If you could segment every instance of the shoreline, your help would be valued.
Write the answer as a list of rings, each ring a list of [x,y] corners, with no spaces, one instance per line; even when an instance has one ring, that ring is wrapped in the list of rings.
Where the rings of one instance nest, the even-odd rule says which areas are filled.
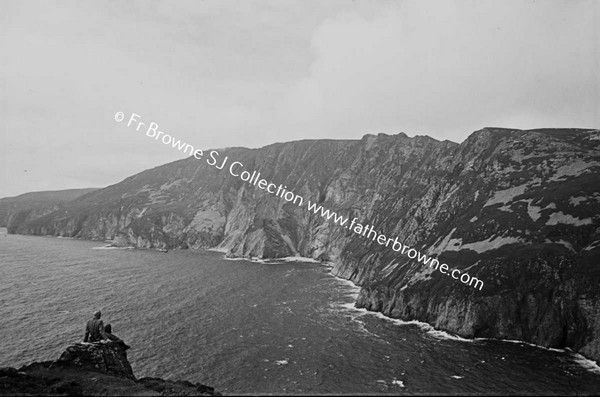
[[[373,315],[383,320],[392,322],[398,326],[405,325],[415,325],[431,335],[444,339],[454,340],[462,342],[471,342],[488,340],[519,344],[524,344],[533,347],[556,352],[571,354],[573,359],[586,370],[600,375],[600,363],[592,359],[572,350],[568,347],[563,349],[547,347],[520,340],[516,340],[495,338],[466,338],[452,334],[445,330],[436,328],[432,325],[428,323],[416,320],[407,321],[390,317],[380,312],[370,311],[363,308],[356,308],[355,306],[358,295],[358,290],[353,298],[354,302],[351,307],[349,304],[343,305],[347,310],[351,310]],[[208,248],[206,249],[184,249],[194,252],[204,251],[215,252],[223,254],[223,259],[233,261],[246,261],[254,263],[267,264],[304,263],[317,264],[329,268],[329,272],[334,278],[347,284],[359,290],[362,288],[350,280],[336,275],[332,273],[334,262],[322,262],[311,258],[298,256],[268,259],[253,257],[225,257],[228,251],[223,248]],[[48,237],[95,242],[107,242],[107,240],[96,240],[50,235],[12,234],[7,233],[7,235],[13,235],[33,237]],[[161,252],[159,248],[140,248],[132,246],[118,247],[105,245],[100,247],[94,247],[91,249],[123,249],[127,250],[131,249]],[[174,250],[181,250],[181,248],[174,248]]]
[[[298,263],[309,263],[332,267],[334,265],[330,262],[322,262],[311,258],[299,256],[292,256],[277,258],[269,258],[247,257],[227,257],[228,250],[224,248],[211,248],[209,249],[202,249],[202,251],[216,252],[225,255],[222,259],[232,261],[246,261],[254,263],[269,264]]]
[[[581,366],[586,370],[596,374],[600,374],[600,363],[579,353],[574,351],[567,347],[563,349],[547,347],[520,340],[516,340],[495,338],[466,338],[452,334],[445,330],[436,328],[432,325],[428,323],[416,320],[407,321],[390,317],[380,312],[370,311],[364,308],[358,308],[354,306],[349,306],[349,304],[340,305],[346,309],[372,315],[380,319],[391,322],[398,326],[413,325],[417,326],[427,333],[438,338],[470,343],[480,341],[496,341],[517,344],[523,344],[532,347],[571,355],[575,362]],[[330,272],[335,278],[355,288],[359,289],[362,288],[350,280],[337,276]],[[359,295],[356,292],[356,297]]]

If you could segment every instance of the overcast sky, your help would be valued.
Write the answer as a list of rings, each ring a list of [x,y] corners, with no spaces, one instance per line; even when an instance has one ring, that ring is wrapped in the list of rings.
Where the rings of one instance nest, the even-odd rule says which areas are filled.
[[[367,133],[424,135],[461,142],[473,131],[488,126],[519,128],[558,127],[600,128],[600,1],[509,1],[505,0],[415,1],[330,0],[314,1],[45,1],[1,0],[0,9],[0,198],[32,191],[107,186],[142,170],[185,157],[177,151],[113,120],[117,111],[140,114],[144,123],[153,121],[170,134],[203,149],[233,146],[260,147],[271,143],[311,138],[357,139]]]

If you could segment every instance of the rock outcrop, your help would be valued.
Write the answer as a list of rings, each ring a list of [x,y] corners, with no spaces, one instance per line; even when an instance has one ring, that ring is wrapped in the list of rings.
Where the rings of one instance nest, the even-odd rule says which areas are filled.
[[[0,395],[114,395],[167,396],[176,395],[199,396],[216,396],[220,395],[210,387],[185,381],[173,381],[156,378],[148,378],[136,379],[127,357],[125,344],[116,342],[90,344],[80,343],[69,346],[56,361],[29,364],[18,369],[12,368],[0,368]]]
[[[568,347],[600,361],[600,130],[578,129],[545,129],[525,131],[487,127],[472,134],[461,144],[420,136],[392,135],[366,135],[360,140],[310,140],[275,144],[259,149],[230,148],[219,151],[218,166],[227,156],[228,162],[222,170],[192,157],[148,170],[106,188],[84,195],[55,212],[13,225],[9,232],[107,240],[140,248],[221,248],[231,256],[277,257],[298,255],[335,262],[334,273],[363,287],[357,305],[397,318],[422,321],[463,336],[517,339],[549,347]],[[438,259],[485,282],[480,292],[334,223],[307,209],[308,200],[359,222]],[[229,166],[235,161],[244,165],[236,171],[260,172],[261,177],[305,198],[301,207],[231,176]]]
[[[123,377],[135,380],[133,370],[127,358],[127,346],[123,343],[116,342],[98,343],[80,343],[69,346],[61,355],[54,365],[64,365],[77,366],[85,369],[94,370],[117,376]]]

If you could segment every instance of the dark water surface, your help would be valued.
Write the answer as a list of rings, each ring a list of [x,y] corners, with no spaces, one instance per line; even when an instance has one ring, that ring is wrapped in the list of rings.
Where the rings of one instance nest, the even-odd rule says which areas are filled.
[[[0,366],[19,366],[30,362],[55,359],[68,344],[82,339],[85,322],[96,308],[102,309],[104,322],[113,324],[113,331],[132,346],[129,357],[136,375],[188,380],[213,386],[223,393],[306,393],[421,394],[425,393],[464,394],[600,394],[600,371],[586,368],[591,363],[572,353],[548,350],[515,343],[492,341],[463,341],[415,324],[402,323],[351,308],[357,289],[330,275],[327,267],[318,264],[296,263],[270,264],[223,260],[221,253],[177,251],[166,253],[136,250],[96,249],[102,243],[43,237],[0,235]]]

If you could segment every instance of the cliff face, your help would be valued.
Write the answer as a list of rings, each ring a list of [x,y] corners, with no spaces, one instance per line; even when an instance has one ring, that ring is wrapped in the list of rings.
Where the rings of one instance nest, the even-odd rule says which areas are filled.
[[[14,197],[9,197],[0,199],[0,227],[6,227],[9,229],[15,229],[11,226],[22,224],[58,210],[61,206],[83,195],[98,189],[89,188],[91,189],[76,189],[56,191],[35,192],[27,193]]]
[[[30,234],[47,234],[112,241],[145,248],[220,248],[235,256],[276,257],[298,255],[335,261],[334,274],[350,279],[362,287],[357,305],[397,318],[424,321],[467,337],[492,337],[523,340],[545,346],[570,347],[600,361],[600,145],[600,131],[567,129],[526,131],[488,128],[475,132],[461,144],[421,137],[367,135],[359,141],[304,141],[275,144],[259,149],[232,148],[219,151],[219,163],[227,156],[228,164],[222,171],[202,160],[190,158],[149,170],[70,202],[68,206],[36,219],[17,224],[9,231]],[[403,242],[485,282],[482,291],[467,286],[317,215],[306,208],[306,199],[373,227],[379,232]],[[305,206],[299,207],[230,175],[228,167],[234,161],[239,161],[248,172],[260,171],[261,177],[304,197]]]
[[[0,368],[0,395],[125,395],[164,396],[177,395],[200,396],[216,396],[220,395],[210,387],[185,381],[170,381],[157,378],[148,378],[136,379],[126,355],[126,348],[123,344],[114,342],[90,344],[78,343],[68,347],[58,360],[54,361],[29,364],[18,369],[12,368]]]
[[[385,200],[387,206],[376,211],[380,213],[403,213],[409,215],[398,222],[383,220],[381,228],[405,236],[408,244],[439,255],[440,260],[485,280],[483,291],[474,290],[443,276],[416,262],[400,258],[388,251],[373,252],[377,247],[360,244],[344,253],[337,269],[340,275],[363,282],[357,305],[397,318],[420,320],[467,337],[488,337],[523,340],[545,346],[570,347],[600,361],[600,250],[599,206],[600,200],[599,153],[599,131],[587,132],[565,130],[528,131],[484,130],[469,137],[457,151],[442,178],[429,181],[426,192],[408,208],[399,208],[393,199]]]

